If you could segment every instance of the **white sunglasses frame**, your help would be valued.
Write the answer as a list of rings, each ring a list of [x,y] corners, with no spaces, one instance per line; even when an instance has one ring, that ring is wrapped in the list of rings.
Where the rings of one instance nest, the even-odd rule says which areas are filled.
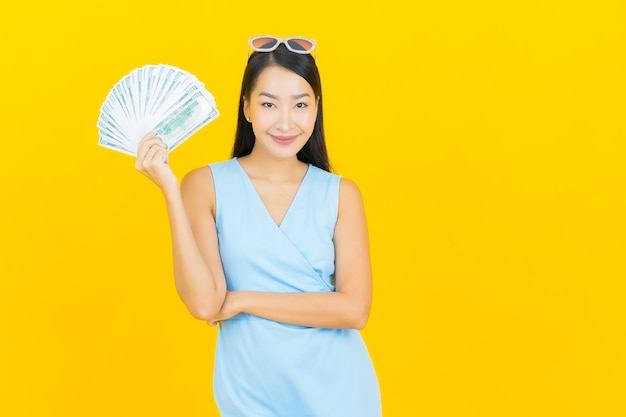
[[[276,36],[270,35],[265,35],[263,36],[255,36],[249,39],[249,48],[257,52],[271,52],[277,49],[281,44],[285,44],[286,48],[290,51],[299,54],[310,54],[312,53],[315,58],[316,44],[314,40],[307,38],[298,36],[294,37],[281,38]],[[311,43],[312,47],[305,51],[292,48],[288,43],[292,40],[302,40]],[[253,45],[253,41],[263,38],[273,39],[277,41],[275,45],[271,47],[265,48],[258,48]]]

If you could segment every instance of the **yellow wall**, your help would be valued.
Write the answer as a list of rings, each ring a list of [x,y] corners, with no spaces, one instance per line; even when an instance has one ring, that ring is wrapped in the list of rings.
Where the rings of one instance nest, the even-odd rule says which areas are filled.
[[[246,58],[248,37],[256,34],[305,35],[318,40],[317,58],[323,78],[328,142],[335,171],[358,182],[366,199],[375,273],[375,305],[364,335],[379,374],[386,416],[626,416],[625,198],[626,8],[623,1],[433,1],[407,8],[411,1],[347,2],[147,1],[28,2],[3,0],[0,10],[1,107],[0,116],[0,416],[217,416],[211,389],[215,330],[191,318],[175,294],[171,273],[170,244],[162,199],[157,189],[133,168],[133,158],[97,146],[96,121],[102,101],[115,82],[132,69],[151,63],[168,63],[195,73],[215,96],[222,115],[173,152],[171,164],[180,176],[195,167],[228,157],[232,141],[240,79]]]

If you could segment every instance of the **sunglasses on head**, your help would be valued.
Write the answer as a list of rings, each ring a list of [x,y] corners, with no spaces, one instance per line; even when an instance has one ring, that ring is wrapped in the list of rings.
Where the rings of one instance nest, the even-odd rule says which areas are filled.
[[[276,50],[281,43],[284,43],[287,49],[292,52],[300,54],[311,54],[315,49],[316,44],[314,40],[301,37],[297,37],[281,38],[273,36],[257,36],[249,39],[249,47],[258,52],[270,52]]]

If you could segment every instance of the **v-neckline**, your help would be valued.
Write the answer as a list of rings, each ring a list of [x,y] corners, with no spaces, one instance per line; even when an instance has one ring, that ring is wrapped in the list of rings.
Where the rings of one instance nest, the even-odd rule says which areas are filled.
[[[283,224],[284,225],[297,201],[304,184],[311,170],[311,165],[307,164],[307,170],[302,178],[290,203],[282,218],[279,223],[276,222],[267,207],[249,175],[238,160],[238,158],[234,158],[236,165],[240,168],[241,172],[245,178],[248,185],[251,189],[252,193],[256,196],[256,199],[267,216],[269,220],[277,229],[282,229]]]

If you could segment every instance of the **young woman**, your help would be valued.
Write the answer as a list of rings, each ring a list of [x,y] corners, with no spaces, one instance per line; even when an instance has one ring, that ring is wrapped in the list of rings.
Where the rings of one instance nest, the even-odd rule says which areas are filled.
[[[172,235],[175,282],[178,293],[193,316],[219,326],[214,375],[214,394],[222,417],[300,417],[377,417],[381,415],[379,386],[369,354],[358,330],[366,325],[371,307],[372,285],[367,227],[361,195],[355,183],[330,173],[323,128],[321,82],[313,55],[316,42],[303,38],[256,37],[249,40],[252,50],[243,78],[233,158],[191,171],[180,184],[168,165],[167,148],[154,131],[147,135],[139,145],[136,167],[159,186],[165,197]]]

